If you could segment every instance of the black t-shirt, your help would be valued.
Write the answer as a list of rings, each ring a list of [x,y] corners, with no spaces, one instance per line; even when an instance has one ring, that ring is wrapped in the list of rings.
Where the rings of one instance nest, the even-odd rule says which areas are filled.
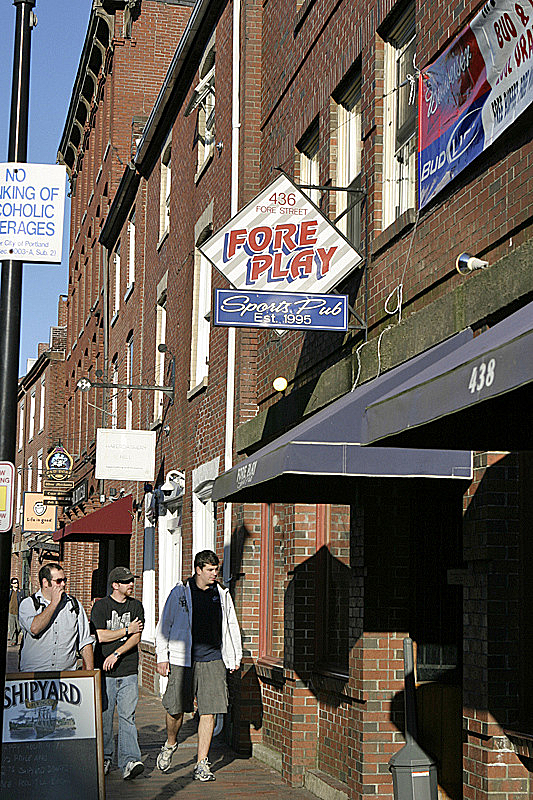
[[[198,588],[195,580],[193,576],[189,580],[192,599],[192,661],[211,661],[221,659],[222,629],[222,612],[219,593],[217,584],[207,587],[204,591]]]
[[[117,602],[112,597],[108,596],[95,602],[91,614],[91,621],[96,629],[111,630],[118,630],[128,626],[135,618],[139,618],[144,625],[144,610],[142,604],[136,599],[127,597],[123,603]],[[137,673],[139,658],[137,646],[119,658],[116,666],[110,671],[106,673],[112,677],[123,677]],[[95,666],[101,668],[105,658],[118,649],[124,643],[125,639],[117,639],[111,642],[98,643],[95,652]]]

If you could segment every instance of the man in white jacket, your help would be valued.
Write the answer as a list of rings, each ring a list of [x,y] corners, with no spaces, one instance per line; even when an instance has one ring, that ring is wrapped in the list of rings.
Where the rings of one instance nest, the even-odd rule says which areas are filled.
[[[196,697],[199,717],[197,762],[194,771],[194,780],[215,781],[208,759],[216,715],[226,713],[228,704],[226,670],[232,672],[239,668],[242,657],[241,636],[232,600],[228,590],[218,584],[219,559],[213,551],[205,550],[196,554],[194,561],[195,574],[184,583],[178,582],[168,597],[156,630],[157,673],[168,678],[168,684],[162,701],[166,711],[167,739],[157,758],[157,767],[165,773],[170,769],[172,756],[177,747],[177,736],[182,724],[184,712],[191,712]]]

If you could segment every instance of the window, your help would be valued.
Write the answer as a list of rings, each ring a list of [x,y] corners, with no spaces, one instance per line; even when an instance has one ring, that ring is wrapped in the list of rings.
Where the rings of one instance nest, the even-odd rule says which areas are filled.
[[[197,110],[196,133],[195,140],[198,146],[197,177],[201,174],[204,168],[211,159],[214,151],[215,139],[215,43],[213,37],[207,47],[200,66],[199,75],[199,81],[193,92],[193,94],[185,112],[185,117]]]
[[[36,487],[36,491],[41,493],[42,487],[43,460],[43,449],[39,449],[37,456],[37,466]]]
[[[156,342],[155,365],[155,385],[161,386],[165,385],[165,353],[159,351],[159,345],[166,343],[166,288],[164,293],[159,297],[156,312]],[[154,420],[162,419],[164,400],[164,392],[155,392],[154,399]]]
[[[34,389],[30,396],[30,410],[29,417],[28,440],[30,441],[33,439],[35,427],[35,421],[36,399],[36,390]]]
[[[128,288],[133,286],[135,279],[135,238],[136,234],[135,217],[135,208],[130,215],[128,226],[128,240],[129,244],[128,263]]]
[[[41,379],[40,394],[40,399],[39,422],[39,432],[44,431],[45,419],[45,407],[46,389],[46,385],[45,376],[43,375]]]
[[[118,389],[112,389],[111,402],[111,428],[115,430],[118,426]],[[112,384],[119,384],[118,362],[117,357],[114,357],[112,364]]]
[[[170,223],[171,176],[171,144],[170,142],[164,147],[161,163],[160,207],[160,240],[169,231]]]
[[[23,446],[24,440],[24,403],[22,402],[19,408],[19,430],[18,449],[21,450]]]
[[[27,491],[32,492],[33,472],[33,457],[29,457],[27,463],[27,484],[26,482]]]
[[[17,469],[17,490],[16,513],[16,524],[20,524],[21,519],[22,503],[22,468],[20,465]]]
[[[306,186],[310,185],[315,186],[319,184],[319,163],[318,159],[319,137],[318,119],[308,130],[298,145],[300,173],[300,184]],[[313,202],[318,206],[320,199],[320,192],[316,189],[306,189],[305,191]]]
[[[416,201],[416,119],[415,84],[407,77],[414,71],[413,64],[416,42],[414,5],[411,5],[387,38],[385,51],[384,163],[383,167],[384,185],[383,228],[387,227],[401,214],[409,208],[414,208]]]
[[[193,296],[192,331],[191,344],[191,368],[190,385],[192,389],[207,381],[209,362],[210,318],[211,300],[211,263],[196,249],[195,254]]]
[[[359,74],[341,85],[334,95],[337,110],[336,119],[337,158],[336,163],[336,182],[338,186],[354,189],[361,189],[361,80]],[[362,196],[354,192],[336,192],[336,217],[345,212],[337,224],[339,228],[358,249],[361,244],[361,206]]]
[[[260,658],[282,662],[284,654],[284,611],[285,585],[287,566],[285,556],[285,537],[290,529],[290,506],[261,504],[260,569],[260,623],[259,654]]]
[[[133,383],[133,334],[129,335],[126,345],[126,383],[129,384]],[[129,431],[132,427],[133,409],[133,396],[131,390],[127,390],[126,409],[126,422],[125,426]]]
[[[114,293],[113,314],[114,316],[118,314],[120,306],[120,296],[121,274],[121,257],[120,255],[121,245],[120,240],[116,246],[114,257]]]

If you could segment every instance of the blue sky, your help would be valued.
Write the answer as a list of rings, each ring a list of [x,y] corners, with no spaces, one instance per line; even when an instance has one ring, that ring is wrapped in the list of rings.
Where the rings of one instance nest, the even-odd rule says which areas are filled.
[[[91,9],[91,0],[37,0],[34,10],[39,23],[32,33],[28,157],[29,162],[55,164],[58,149]],[[38,342],[49,342],[49,326],[57,324],[57,304],[59,295],[67,292],[69,239],[69,205],[67,201],[62,265],[25,264],[23,270],[23,287],[20,360],[19,374],[26,373],[26,359],[36,357]],[[11,93],[13,48],[16,9],[10,0],[0,0],[0,28],[3,32],[1,50],[2,66],[0,73],[0,162],[7,160]]]

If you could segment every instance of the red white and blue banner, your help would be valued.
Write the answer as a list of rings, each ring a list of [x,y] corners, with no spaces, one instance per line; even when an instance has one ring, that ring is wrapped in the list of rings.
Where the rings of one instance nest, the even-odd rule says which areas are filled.
[[[533,101],[533,0],[489,0],[468,25],[436,60],[423,70],[419,79],[419,114],[418,161],[419,207],[423,208],[443,188],[494,142]]]
[[[206,257],[238,289],[260,290],[276,292],[327,293],[354,269],[362,265],[362,257],[354,247],[304,193],[297,188],[286,175],[282,174],[198,248]]]

